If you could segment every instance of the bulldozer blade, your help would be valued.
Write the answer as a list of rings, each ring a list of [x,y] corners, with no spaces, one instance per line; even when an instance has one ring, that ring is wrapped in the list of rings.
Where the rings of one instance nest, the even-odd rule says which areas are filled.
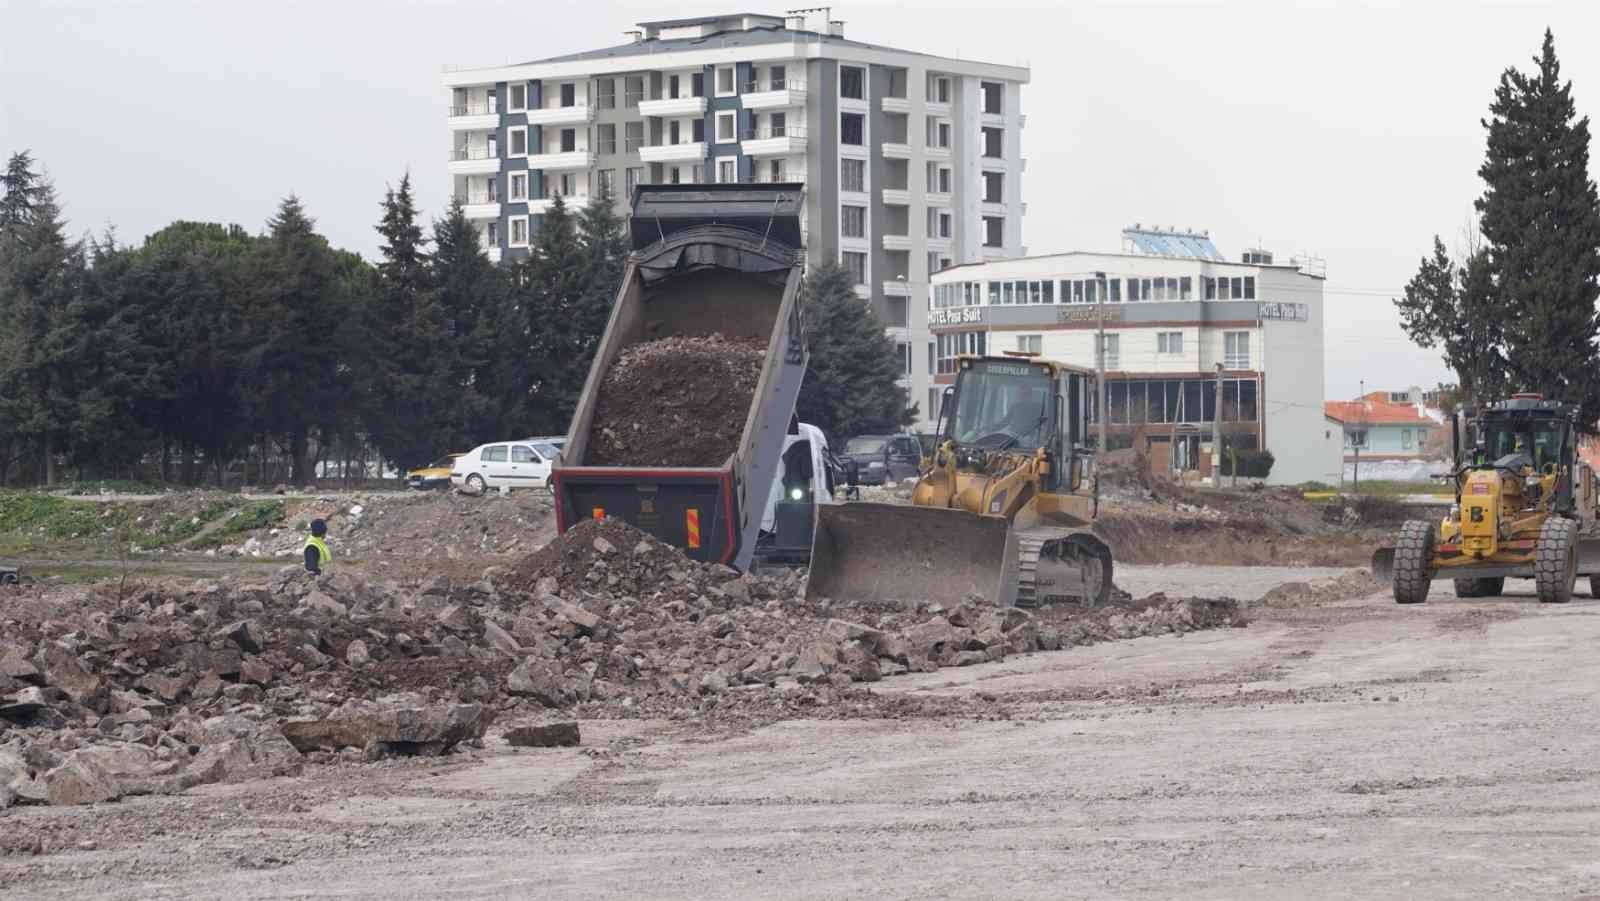
[[[1393,571],[1395,548],[1391,547],[1377,549],[1373,554],[1370,567],[1373,577],[1378,581],[1387,583],[1393,581]]]
[[[811,601],[820,598],[873,602],[935,602],[953,606],[976,594],[991,603],[1004,604],[1008,595],[1002,582],[1015,571],[1005,565],[1009,531],[1006,520],[952,509],[873,503],[820,505],[806,595]]]

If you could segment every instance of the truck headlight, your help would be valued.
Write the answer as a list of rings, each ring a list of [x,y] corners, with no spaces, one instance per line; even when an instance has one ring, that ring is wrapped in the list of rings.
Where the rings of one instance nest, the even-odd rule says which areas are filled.
[[[802,500],[804,496],[804,492],[802,488],[797,487],[790,490],[790,498],[793,500],[798,501]]]
[[[884,464],[882,461],[873,461],[869,463],[869,468],[883,468]]]

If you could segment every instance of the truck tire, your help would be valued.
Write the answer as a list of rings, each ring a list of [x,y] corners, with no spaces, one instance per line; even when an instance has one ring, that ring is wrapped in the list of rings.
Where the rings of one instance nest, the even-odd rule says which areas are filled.
[[[1577,577],[1577,522],[1552,516],[1546,519],[1541,528],[1535,550],[1535,579],[1538,598],[1541,603],[1566,603],[1571,600]]]
[[[1590,588],[1591,598],[1600,599],[1600,574],[1594,574],[1589,577],[1590,581]]]
[[[1483,578],[1454,579],[1455,595],[1460,598],[1496,597],[1502,595],[1505,581],[1504,577],[1487,577]]]
[[[1402,525],[1394,556],[1393,596],[1398,604],[1413,604],[1425,602],[1430,589],[1435,569],[1435,552],[1437,533],[1433,524],[1427,521],[1409,520]]]

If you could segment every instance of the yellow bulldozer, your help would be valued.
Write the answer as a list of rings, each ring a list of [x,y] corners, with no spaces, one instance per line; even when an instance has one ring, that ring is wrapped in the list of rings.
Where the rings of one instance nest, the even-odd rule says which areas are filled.
[[[1090,531],[1099,506],[1092,449],[1087,446],[1089,415],[1096,385],[1095,372],[1019,352],[998,356],[959,356],[955,384],[945,391],[934,448],[911,495],[911,504],[853,503],[820,506],[806,596],[872,601],[930,601],[955,605],[974,594],[1000,606],[1030,607],[1052,602],[1105,603],[1112,592],[1112,550]]]
[[[1578,408],[1530,394],[1515,394],[1508,400],[1490,403],[1475,413],[1466,410],[1451,419],[1455,503],[1440,523],[1412,519],[1403,524],[1396,545],[1378,549],[1371,562],[1374,576],[1392,582],[1394,600],[1404,605],[1425,602],[1434,578],[1453,577],[1456,596],[1470,598],[1501,595],[1506,578],[1533,578],[1540,602],[1565,603],[1571,599],[1578,576],[1589,575],[1591,594],[1600,598],[1600,537],[1596,537],[1596,474],[1576,456]],[[1469,440],[1463,445],[1463,427]]]

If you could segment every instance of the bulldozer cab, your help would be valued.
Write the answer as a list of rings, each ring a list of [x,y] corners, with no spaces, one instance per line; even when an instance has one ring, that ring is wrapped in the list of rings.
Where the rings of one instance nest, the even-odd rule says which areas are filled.
[[[1576,456],[1576,406],[1522,394],[1506,401],[1491,403],[1475,414],[1469,410],[1453,421],[1457,467],[1456,491],[1458,503],[1464,473],[1470,470],[1494,469],[1519,478],[1526,472],[1536,476],[1555,476],[1553,506],[1557,512],[1571,512],[1574,508],[1574,467]],[[1459,432],[1461,419],[1466,419],[1471,449],[1464,455]]]
[[[1032,453],[1041,449],[1051,464],[1041,487],[1048,491],[1072,491],[1082,486],[1091,454],[1086,445],[1089,400],[1095,374],[1075,367],[1029,357],[1009,358],[961,357],[954,389],[948,396],[938,431],[940,445],[952,444],[955,449],[983,453]]]

